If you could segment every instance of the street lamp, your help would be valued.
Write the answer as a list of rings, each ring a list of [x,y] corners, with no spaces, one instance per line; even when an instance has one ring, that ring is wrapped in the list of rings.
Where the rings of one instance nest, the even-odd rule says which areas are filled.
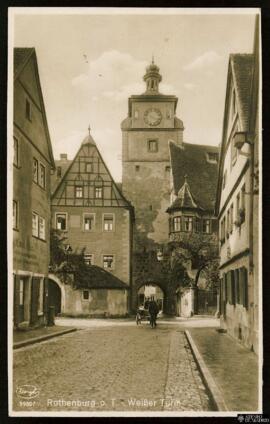
[[[244,145],[245,144],[249,144],[251,147],[253,144],[248,138],[248,134],[247,132],[243,132],[239,131],[241,132],[236,132],[233,137],[234,143],[234,147],[238,150],[239,154],[248,157],[250,157],[250,153],[242,152],[241,150]]]

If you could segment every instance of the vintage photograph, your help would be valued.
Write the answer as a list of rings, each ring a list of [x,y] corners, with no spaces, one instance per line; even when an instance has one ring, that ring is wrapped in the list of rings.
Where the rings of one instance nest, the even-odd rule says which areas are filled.
[[[245,422],[245,414],[262,414],[262,324],[261,201],[262,126],[261,121],[261,36],[260,9],[124,8],[14,8],[9,8],[8,35],[8,256],[9,416],[180,416],[238,416],[239,422]]]

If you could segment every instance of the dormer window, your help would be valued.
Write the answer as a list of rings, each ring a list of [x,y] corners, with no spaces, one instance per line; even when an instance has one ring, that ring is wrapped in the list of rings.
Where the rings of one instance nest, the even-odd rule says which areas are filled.
[[[211,163],[217,163],[218,161],[218,153],[212,152],[207,152],[207,161]]]

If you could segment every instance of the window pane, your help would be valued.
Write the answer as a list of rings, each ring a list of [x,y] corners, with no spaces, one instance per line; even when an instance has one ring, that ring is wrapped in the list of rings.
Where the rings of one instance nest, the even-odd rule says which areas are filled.
[[[181,217],[174,217],[173,222],[173,230],[176,231],[180,231],[181,229]]]
[[[45,188],[45,168],[41,163],[40,165],[39,180],[39,185],[43,188]]]
[[[34,213],[32,213],[32,235],[36,237],[38,237],[38,215]]]
[[[18,209],[17,205],[18,206],[16,201],[13,201],[13,228],[17,229],[18,221]]]
[[[34,157],[33,159],[33,178],[34,182],[38,183],[38,162]]]
[[[151,152],[157,152],[158,149],[157,140],[148,140],[148,150]]]
[[[91,254],[84,254],[84,260],[87,265],[93,265],[93,255]]]
[[[23,305],[24,301],[24,280],[22,279],[20,279],[19,288],[19,305]]]
[[[102,198],[102,187],[95,187],[95,198],[99,199]]]
[[[106,269],[113,269],[113,265],[114,259],[113,255],[104,255],[103,258],[103,267]]]
[[[62,169],[59,165],[57,168],[57,178],[60,178],[61,177]]]
[[[93,229],[94,225],[94,217],[92,216],[85,216],[84,219],[84,230],[88,231]]]
[[[88,290],[84,290],[83,293],[83,300],[89,300],[89,291]]]
[[[29,100],[27,98],[26,101],[26,110],[25,108],[26,117],[30,122],[32,117],[31,114],[31,104]]]
[[[13,142],[14,140],[13,149],[13,164],[17,165],[18,167],[18,141],[14,136]]]
[[[193,219],[194,218],[185,216],[184,219],[184,231],[192,231],[193,227]]]
[[[113,216],[104,216],[104,231],[113,231]]]
[[[86,171],[87,173],[91,173],[92,171],[92,163],[86,163]]]
[[[77,186],[79,187],[75,187],[75,197],[78,198],[82,198],[83,196],[83,187],[81,186]]]
[[[45,240],[45,219],[41,217],[39,217],[39,237],[43,240]]]
[[[56,228],[59,230],[66,230],[66,215],[62,214],[57,214],[56,217]]]

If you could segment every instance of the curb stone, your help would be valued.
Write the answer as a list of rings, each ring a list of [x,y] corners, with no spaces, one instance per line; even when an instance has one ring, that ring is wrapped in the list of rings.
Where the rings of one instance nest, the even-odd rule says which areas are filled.
[[[218,411],[229,411],[224,399],[220,390],[216,384],[198,349],[189,331],[185,329],[185,335],[187,339],[193,354],[202,376],[203,381],[208,389],[214,403]]]
[[[40,342],[50,339],[54,337],[60,336],[66,334],[76,331],[77,331],[77,328],[70,328],[72,329],[63,330],[50,334],[45,335],[32,338],[28,340],[26,340],[19,342],[13,344],[13,349],[16,349]]]

